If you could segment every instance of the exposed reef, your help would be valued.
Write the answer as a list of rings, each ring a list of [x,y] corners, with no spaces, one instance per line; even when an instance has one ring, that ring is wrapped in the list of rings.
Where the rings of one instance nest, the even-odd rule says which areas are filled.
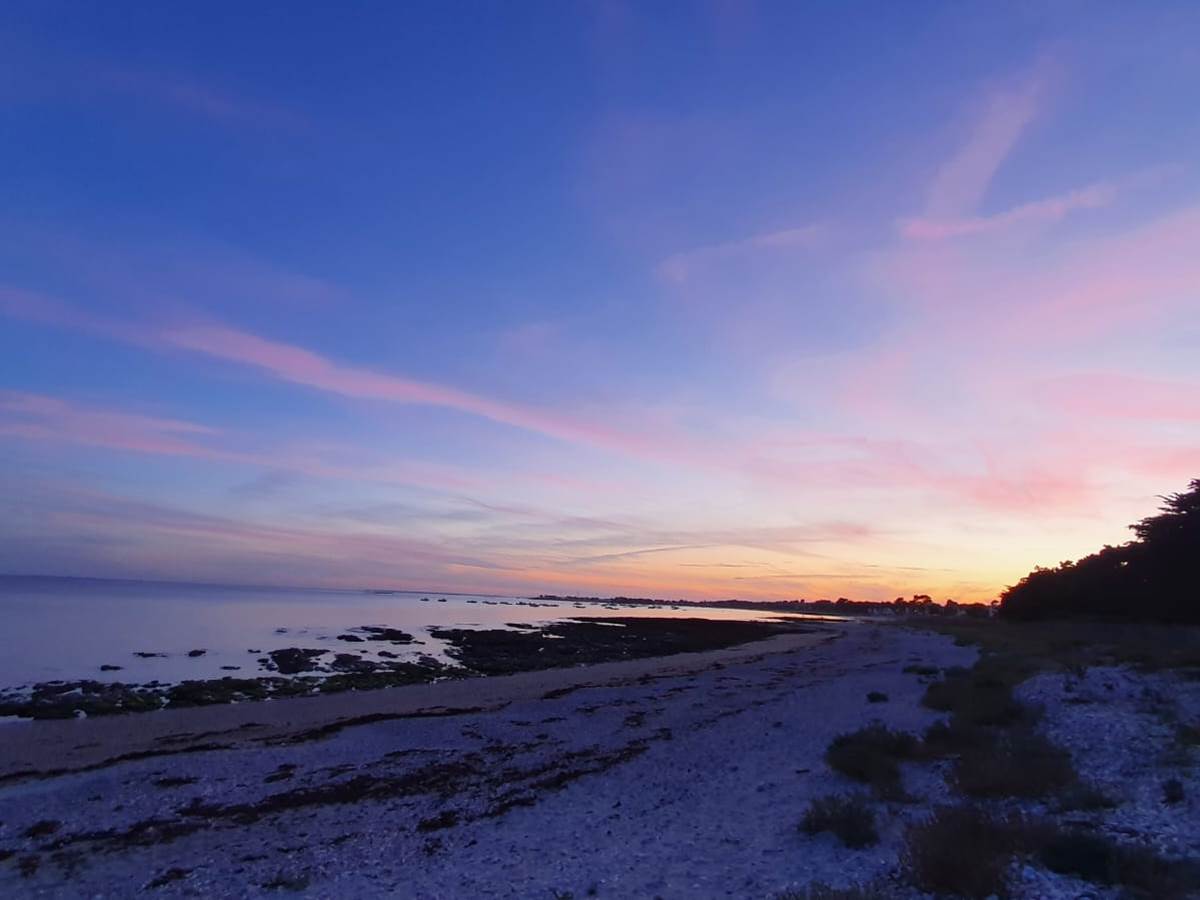
[[[104,715],[155,710],[167,707],[188,707],[428,683],[439,679],[491,675],[723,648],[782,634],[815,630],[790,622],[748,622],[699,619],[629,617],[625,618],[584,618],[509,629],[433,628],[429,634],[446,643],[453,665],[423,654],[414,659],[400,660],[394,652],[382,650],[372,657],[364,650],[351,653],[293,647],[269,651],[257,660],[268,675],[186,680],[178,684],[105,682],[92,680],[42,682],[27,690],[0,690],[0,715],[41,719]],[[355,637],[354,643],[415,644],[412,634],[376,625],[352,629],[365,637]],[[161,654],[137,653],[145,658]]]
[[[483,630],[432,628],[429,634],[450,644],[449,655],[471,671],[489,675],[724,648],[785,633],[804,633],[815,629],[787,622],[721,621],[698,618],[656,618],[642,617],[612,618],[582,617],[577,619],[554,622],[535,628]]]

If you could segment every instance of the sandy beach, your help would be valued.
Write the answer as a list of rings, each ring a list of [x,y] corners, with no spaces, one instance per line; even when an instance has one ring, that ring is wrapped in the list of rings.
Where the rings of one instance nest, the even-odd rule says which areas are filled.
[[[852,623],[812,635],[790,635],[727,650],[349,695],[163,712],[94,720],[26,723],[5,727],[0,775],[0,847],[10,855],[0,869],[0,890],[10,896],[125,896],[148,886],[165,895],[256,896],[285,887],[311,896],[500,897],[581,896],[642,897],[770,896],[792,884],[870,876],[889,864],[899,832],[898,819],[880,846],[850,862],[833,841],[802,839],[795,823],[806,801],[829,786],[822,755],[832,736],[881,717],[897,727],[920,728],[934,717],[916,704],[923,686],[904,666],[969,664],[975,653],[944,638],[882,625]],[[867,703],[872,690],[889,692],[889,703]],[[921,790],[937,793],[936,778]]]

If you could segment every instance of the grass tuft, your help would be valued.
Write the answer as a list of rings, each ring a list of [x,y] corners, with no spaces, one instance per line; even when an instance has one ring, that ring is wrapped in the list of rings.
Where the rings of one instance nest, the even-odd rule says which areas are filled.
[[[1182,782],[1177,778],[1171,778],[1164,782],[1162,786],[1164,803],[1171,805],[1177,804],[1183,802],[1186,797],[1185,790]]]
[[[1047,868],[1056,873],[1074,876],[1101,885],[1118,885],[1125,889],[1125,894],[1137,897],[1169,899],[1190,896],[1197,883],[1197,867],[1195,863],[1166,860],[1146,848],[1120,844],[1106,836],[1076,831],[1061,831],[1050,837],[1038,850],[1037,859]]]
[[[875,823],[875,812],[868,798],[861,794],[843,795],[831,794],[813,800],[800,823],[800,829],[811,836],[825,831],[832,833],[848,848],[859,849],[878,844],[879,836]]]
[[[959,791],[973,798],[1044,798],[1055,794],[1077,783],[1078,779],[1069,754],[1038,733],[1023,729],[997,735],[991,743],[980,743],[964,751],[956,763],[952,777],[954,785]]]
[[[938,807],[928,819],[910,826],[906,832],[902,861],[908,879],[920,890],[937,895],[954,895],[971,898],[1007,895],[1007,873],[1013,854],[1032,842],[1033,827],[1018,817],[1003,818],[995,817],[972,805]]]
[[[1018,702],[1011,691],[1015,681],[1009,673],[1000,671],[994,666],[985,665],[987,657],[972,670],[948,669],[943,679],[929,684],[922,699],[922,704],[931,709],[951,713],[962,726],[1008,727],[1023,722],[1031,722],[1036,717],[1034,711]]]
[[[1058,795],[1058,812],[1091,812],[1115,808],[1119,803],[1097,786],[1082,780],[1078,780],[1062,789]]]
[[[890,729],[878,722],[865,728],[837,736],[828,747],[825,758],[830,767],[852,779],[870,786],[882,797],[897,799],[903,797],[899,760],[914,759],[920,745],[916,737],[909,733]]]
[[[908,664],[901,671],[906,674],[914,674],[922,676],[936,676],[941,670],[936,666],[916,664]]]

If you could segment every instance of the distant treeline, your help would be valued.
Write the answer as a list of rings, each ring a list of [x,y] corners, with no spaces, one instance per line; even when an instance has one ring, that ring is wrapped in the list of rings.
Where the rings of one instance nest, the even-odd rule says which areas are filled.
[[[1166,497],[1159,513],[1130,526],[1137,538],[1120,546],[1107,546],[1096,553],[1073,562],[1064,562],[1055,568],[1038,568],[1002,594],[999,612],[1002,617],[1023,620],[1085,616],[1133,621],[1200,622],[1200,478],[1191,482],[1187,491]]]
[[[847,598],[811,600],[757,601],[738,600],[706,601],[669,600],[648,598],[541,595],[533,599],[543,601],[601,603],[616,605],[653,605],[706,608],[732,608],[776,612],[788,612],[814,614],[861,615],[900,614],[988,616],[992,607],[979,603],[958,603],[949,599],[943,604],[935,603],[929,595],[917,594],[910,601],[900,596],[892,601],[854,601]]]

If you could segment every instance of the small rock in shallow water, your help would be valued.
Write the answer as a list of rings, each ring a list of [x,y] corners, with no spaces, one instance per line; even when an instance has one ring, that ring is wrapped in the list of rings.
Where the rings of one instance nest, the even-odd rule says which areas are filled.
[[[189,651],[187,655],[194,658],[199,657],[205,655],[206,650],[202,649],[194,649]]]

